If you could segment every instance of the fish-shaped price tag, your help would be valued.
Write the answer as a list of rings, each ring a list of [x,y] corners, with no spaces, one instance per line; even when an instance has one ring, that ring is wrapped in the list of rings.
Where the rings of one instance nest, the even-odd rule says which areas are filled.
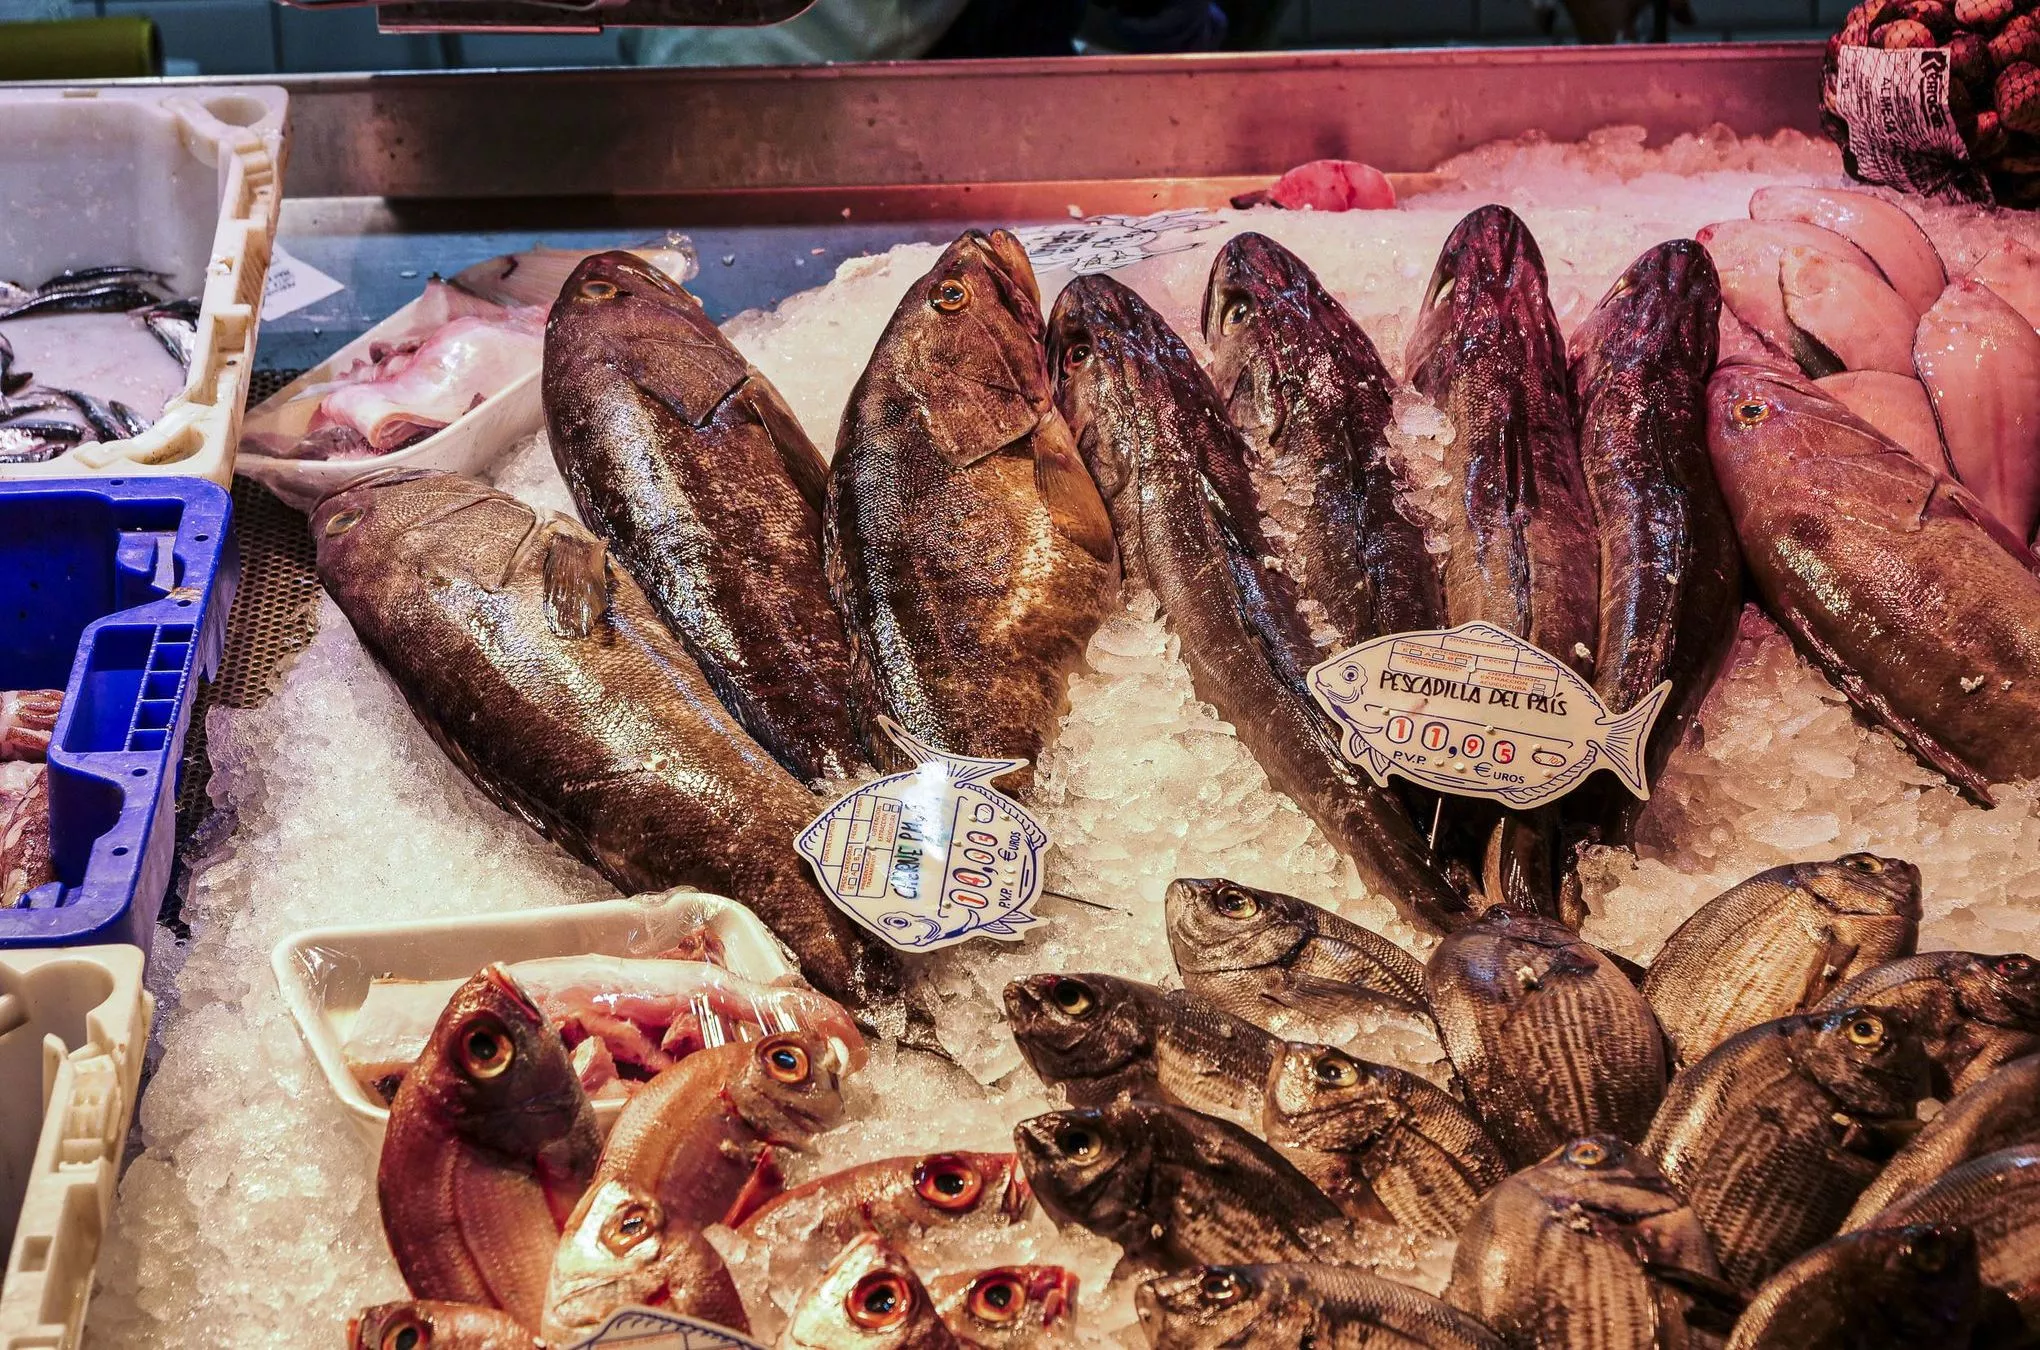
[[[1608,768],[1637,798],[1648,799],[1644,754],[1650,731],[1672,687],[1663,682],[1622,715],[1612,715],[1593,690],[1571,667],[1524,640],[1490,624],[1475,621],[1449,630],[1427,630],[1383,636],[1340,653],[1309,671],[1311,696],[1344,730],[1343,753],[1385,787],[1390,773],[1436,791],[1495,800],[1522,811],[1555,799],[1576,788],[1595,768]]]
[[[719,1325],[691,1317],[639,1307],[619,1310],[592,1336],[574,1344],[570,1350],[617,1350],[621,1346],[633,1350],[765,1350],[757,1342]]]
[[[1024,760],[965,758],[929,746],[887,720],[885,730],[916,763],[914,768],[861,785],[841,797],[798,835],[794,847],[811,863],[825,893],[858,924],[898,950],[924,953],[979,936],[1018,941],[1036,920],[1031,911],[1043,885],[1042,856],[1050,841],[1046,831],[1021,805],[989,785],[990,780],[1026,764]]]

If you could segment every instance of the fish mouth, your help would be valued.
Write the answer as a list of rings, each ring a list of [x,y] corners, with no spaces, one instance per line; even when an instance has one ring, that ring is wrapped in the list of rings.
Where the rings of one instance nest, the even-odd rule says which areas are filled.
[[[1073,1318],[1078,1290],[1078,1278],[1070,1271],[1056,1267],[1036,1271],[1030,1281],[1029,1298],[1040,1303],[1040,1325],[1046,1330]]]
[[[1025,1217],[1033,1204],[1035,1197],[1031,1186],[1022,1169],[1020,1159],[1016,1154],[1010,1162],[1007,1185],[1000,1204],[1000,1215],[1008,1222],[1013,1222]]]
[[[361,1316],[357,1314],[349,1317],[346,1325],[344,1341],[351,1350],[361,1344],[360,1334],[361,1322]]]
[[[990,257],[990,262],[1002,275],[1008,284],[1027,297],[1035,309],[1038,317],[1040,291],[1037,277],[1026,249],[1011,232],[999,228],[984,238]]]

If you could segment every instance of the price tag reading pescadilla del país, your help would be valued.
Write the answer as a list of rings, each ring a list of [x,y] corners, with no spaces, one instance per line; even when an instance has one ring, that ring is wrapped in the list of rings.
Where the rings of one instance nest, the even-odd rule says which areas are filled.
[[[1636,797],[1648,799],[1643,748],[1671,687],[1663,682],[1622,715],[1611,715],[1594,691],[1573,669],[1528,642],[1490,624],[1474,622],[1451,629],[1396,633],[1351,648],[1314,667],[1307,678],[1313,697],[1344,731],[1343,753],[1385,787],[1390,773],[1441,792],[1492,799],[1525,810],[1560,797],[1575,788],[1596,768],[1609,768]]]
[[[1019,941],[1043,885],[1041,858],[1049,843],[1048,834],[1021,805],[988,785],[990,779],[1025,765],[1024,761],[954,756],[921,742],[888,720],[884,729],[916,763],[915,768],[861,785],[840,798],[797,836],[794,847],[810,861],[828,897],[864,928],[901,951],[931,951],[979,936]]]

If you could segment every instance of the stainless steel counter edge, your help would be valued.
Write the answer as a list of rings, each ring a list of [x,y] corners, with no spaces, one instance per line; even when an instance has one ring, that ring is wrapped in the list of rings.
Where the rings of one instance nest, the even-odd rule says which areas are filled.
[[[1719,122],[1742,134],[1817,129],[1821,44],[1805,43],[1536,48],[1463,48],[869,65],[801,68],[500,71],[262,78],[290,89],[294,135],[286,189],[292,197],[377,197],[434,201],[663,198],[739,218],[820,219],[849,207],[867,219],[1054,205],[1065,199],[1090,211],[1174,204],[1201,193],[1182,184],[1265,177],[1321,156],[1358,158],[1390,171],[1419,172],[1478,143],[1535,130],[1567,140],[1608,124],[1641,124],[1655,141]],[[1117,184],[1110,193],[1071,194],[1082,184]]]

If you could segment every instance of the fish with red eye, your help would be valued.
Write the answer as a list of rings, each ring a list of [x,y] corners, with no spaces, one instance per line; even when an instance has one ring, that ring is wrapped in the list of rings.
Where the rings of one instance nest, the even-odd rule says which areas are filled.
[[[910,1246],[924,1230],[941,1227],[1005,1225],[1025,1215],[1033,1197],[1011,1153],[946,1152],[877,1160],[822,1177],[770,1199],[747,1214],[732,1214],[733,1223],[744,1236],[775,1245],[815,1241],[831,1249],[866,1231],[874,1231],[894,1243]]]
[[[841,1350],[852,1346],[872,1350],[953,1350],[961,1344],[939,1317],[933,1300],[903,1256],[876,1234],[863,1234],[841,1250],[818,1281],[802,1294],[777,1344],[778,1350]]]
[[[1023,1350],[1074,1343],[1078,1278],[1062,1266],[1036,1264],[1008,1266],[938,1277],[929,1282],[929,1291],[944,1322],[959,1340],[980,1350]]]
[[[367,1307],[349,1321],[346,1336],[347,1350],[543,1350],[529,1328],[500,1310],[469,1304],[417,1299]]]

